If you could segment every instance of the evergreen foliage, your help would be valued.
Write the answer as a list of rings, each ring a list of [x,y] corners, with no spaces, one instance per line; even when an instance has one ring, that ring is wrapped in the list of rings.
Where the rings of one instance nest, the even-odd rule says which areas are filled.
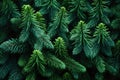
[[[86,18],[85,12],[87,12],[87,7],[86,0],[70,0],[69,5],[70,3],[70,11],[72,18],[70,18],[74,20],[75,19],[85,20]]]
[[[55,50],[55,54],[59,57],[64,57],[68,56],[67,49],[67,48],[63,39],[64,38],[59,37],[55,40],[54,44]]]
[[[8,0],[3,0],[2,7],[0,11],[1,12],[0,17],[1,15],[0,19],[0,23],[1,27],[6,25],[9,21],[10,18],[19,17],[20,15],[17,9],[17,6],[12,2],[14,1]]]
[[[50,66],[58,69],[65,69],[66,67],[65,63],[58,58],[53,55],[48,54],[45,59],[46,59],[46,63]]]
[[[87,57],[91,57],[91,58],[96,56],[96,54],[94,54],[94,52],[92,50],[93,43],[90,35],[90,31],[85,22],[84,21],[80,21],[76,27],[71,31],[71,35],[70,40],[74,40],[74,42],[75,46],[73,50],[73,54],[78,54],[82,52],[83,49],[85,53],[85,54]]]
[[[106,72],[105,71],[105,63],[101,57],[97,57],[95,61],[96,65],[97,68],[100,73]]]
[[[55,42],[55,46],[54,44],[55,48],[55,54],[61,59],[62,59],[66,66],[66,68],[70,71],[74,73],[75,71],[75,73],[86,72],[86,69],[83,65],[71,58],[70,57],[68,54],[68,53],[64,40],[60,37],[58,37]]]
[[[12,40],[5,41],[0,45],[0,49],[1,49],[7,52],[16,53],[23,53],[25,51],[26,45],[20,42],[16,39],[10,39]]]
[[[119,33],[120,27],[120,0],[0,0],[0,80],[120,80],[120,37]]]
[[[36,50],[34,50],[33,53],[29,59],[28,63],[26,64],[24,68],[24,72],[27,72],[28,73],[34,70],[35,70],[36,67],[38,72],[39,71],[41,73],[45,71],[45,67],[44,66],[45,62],[44,57],[40,51]]]
[[[33,8],[30,8],[32,7],[28,5],[24,5],[22,8],[22,20],[21,27],[22,29],[19,39],[20,42],[26,42],[28,40],[29,43],[35,46],[34,47],[34,48],[40,50],[44,47],[43,46],[47,47],[48,48],[53,48],[52,42],[51,42],[49,37],[42,28],[44,28],[43,21],[44,20],[39,20],[36,18],[40,17],[40,13],[36,13],[36,17]],[[29,38],[31,37],[35,38],[32,40]],[[33,44],[31,43],[34,42]]]
[[[67,41],[67,37],[66,33],[70,32],[69,31],[68,28],[68,24],[69,22],[67,13],[65,7],[61,7],[60,11],[59,11],[54,19],[53,24],[52,22],[48,28],[48,35],[51,37],[55,37],[53,36],[58,35],[58,38],[60,36],[61,37],[66,41]]]
[[[93,4],[94,6],[94,8],[92,8],[91,12],[90,12],[92,16],[91,15],[91,19],[88,24],[89,27],[94,27],[100,22],[102,22],[106,24],[110,24],[110,19],[109,21],[108,15],[110,11],[109,7],[107,6],[106,5],[110,2],[106,0],[94,0]]]
[[[94,37],[95,45],[97,45],[93,47],[97,47],[94,49],[98,52],[100,50],[106,55],[108,56],[112,56],[111,47],[113,47],[115,45],[113,40],[111,38],[109,34],[108,30],[105,25],[106,24],[100,23],[97,27],[95,32],[94,35],[95,39]],[[101,48],[102,49],[100,49],[100,48]]]
[[[60,7],[60,4],[56,1],[58,0],[44,0],[41,4],[40,13],[41,11],[42,15],[48,14],[50,16],[47,16],[51,19],[53,19],[56,14],[58,11]],[[39,4],[40,6],[40,3]]]

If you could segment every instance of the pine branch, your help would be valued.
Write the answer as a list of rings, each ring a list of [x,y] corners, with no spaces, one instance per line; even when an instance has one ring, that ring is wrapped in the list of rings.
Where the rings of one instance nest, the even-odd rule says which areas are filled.
[[[40,28],[44,30],[45,32],[46,30],[45,17],[44,19],[40,12],[36,12],[35,14],[36,18],[39,23]]]
[[[44,57],[40,51],[38,50],[34,50],[33,53],[29,59],[29,60],[25,67],[24,68],[24,72],[28,72],[27,73],[34,71],[35,68],[37,68],[38,72],[42,73],[43,72],[45,71],[45,65],[44,67],[45,62]]]
[[[72,18],[70,19],[75,20],[76,18],[81,20],[85,20],[86,18],[85,12],[87,12],[87,7],[86,0],[71,0],[69,1],[70,5],[70,13],[73,15],[71,16]]]
[[[73,40],[74,41],[74,45],[75,45],[73,50],[73,54],[77,54],[81,53],[82,50],[84,50],[86,56],[92,58],[93,58],[97,55],[95,54],[97,53],[93,52],[92,47],[93,47],[93,43],[90,35],[90,31],[86,24],[87,23],[85,23],[82,21],[80,21],[76,27],[71,31],[71,35],[70,40]]]
[[[91,10],[90,14],[91,12],[91,17],[89,18],[91,18],[88,24],[88,27],[94,27],[100,22],[102,22],[108,25],[109,23],[110,25],[110,21],[107,14],[108,14],[110,10],[106,5],[108,2],[109,1],[101,0],[94,0],[93,6],[94,5],[96,6]]]
[[[8,16],[8,20],[10,17],[19,17],[20,15],[17,9],[17,7],[13,1],[9,0],[3,0],[1,11],[2,15],[6,16],[6,19]]]
[[[45,48],[53,49],[54,47],[51,41],[50,42],[50,37],[44,33],[44,31],[37,27],[33,28],[32,27],[32,32],[33,32],[36,38],[36,41],[34,45],[34,49],[42,50],[42,48],[47,47]]]
[[[55,40],[54,44],[55,43],[54,45],[55,49],[55,55],[59,57],[68,57],[67,49],[64,41],[63,38],[59,37]]]
[[[63,61],[62,61],[58,58],[53,55],[49,54],[48,53],[45,57],[45,58],[47,65],[53,68],[61,69],[65,69],[66,67],[66,66]]]
[[[40,13],[37,12],[35,15],[33,8],[29,5],[24,5],[22,9],[22,22],[21,27],[23,30],[21,32],[19,39],[19,41],[24,42],[28,41],[29,43],[33,43],[33,45],[32,45],[34,48],[35,49],[41,50],[43,47],[50,48],[54,48],[51,41],[50,40],[49,36],[45,33],[45,31],[40,28],[44,28],[43,21],[45,19],[41,18],[40,17],[41,17]],[[36,40],[31,40],[31,38],[32,37]],[[39,21],[38,19],[39,18]]]
[[[6,52],[17,53],[21,53],[25,52],[26,46],[26,45],[20,42],[16,39],[12,39],[4,42],[0,45],[0,49],[1,49]]]
[[[67,57],[62,61],[66,64],[66,68],[70,71],[74,73],[74,72],[77,73],[86,72],[86,70],[85,66],[84,66],[73,59],[71,58],[67,58]]]
[[[111,38],[108,31],[107,27],[102,23],[100,23],[97,27],[95,32],[94,35],[95,39],[94,37],[95,46],[93,46],[98,48],[95,48],[97,53],[98,52],[99,52],[100,49],[104,54],[108,56],[112,56],[111,47],[115,45],[113,40]]]
[[[62,59],[63,62],[66,64],[66,68],[68,68],[71,71],[72,70],[74,72],[74,71],[77,72],[77,70],[78,70],[78,72],[82,72],[83,71],[84,72],[86,69],[86,68],[74,60],[70,58],[69,57],[67,53],[67,50],[65,44],[63,40],[61,37],[58,37],[55,42],[55,53],[56,53],[56,55]],[[79,69],[78,69],[79,68]],[[81,69],[80,69],[81,68]]]
[[[56,13],[58,12],[60,5],[57,1],[58,0],[46,0],[42,3],[44,4],[41,4],[41,7],[40,12],[42,15],[47,14],[49,14],[50,19],[53,19]]]
[[[32,26],[37,24],[37,20],[36,22],[34,12],[33,7],[32,9],[30,5],[25,5],[23,6],[22,7],[22,19],[21,28],[23,28],[23,30],[21,32],[19,39],[21,42],[25,42],[29,37],[30,33],[30,29]]]
[[[48,30],[48,35],[51,37],[55,37],[53,36],[58,35],[57,37],[61,37],[66,41],[67,41],[67,37],[66,33],[68,33],[69,32],[68,27],[69,22],[67,12],[65,8],[66,7],[61,7],[60,11],[59,11],[54,19],[53,24],[52,22],[48,28],[49,32]]]
[[[101,73],[105,72],[106,68],[106,66],[104,60],[100,57],[96,57],[95,59],[95,63],[97,70]]]
[[[18,12],[17,7],[13,2],[14,1],[8,0],[3,0],[2,7],[0,11],[1,13],[0,17],[1,15],[0,20],[0,24],[1,26],[5,26],[8,22],[10,18],[19,17],[20,17],[20,13]]]

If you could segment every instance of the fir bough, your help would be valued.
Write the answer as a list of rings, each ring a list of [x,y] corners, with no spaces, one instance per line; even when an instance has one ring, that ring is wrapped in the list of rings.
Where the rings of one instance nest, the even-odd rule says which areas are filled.
[[[73,49],[73,54],[78,54],[82,52],[82,49],[84,51],[86,56],[89,57],[94,58],[96,56],[96,52],[95,54],[93,50],[92,51],[93,44],[92,37],[91,39],[90,33],[90,29],[89,29],[84,21],[82,21],[78,22],[78,25],[76,26],[75,27],[71,32],[71,35],[70,40],[73,40],[74,41],[74,45],[75,45]]]
[[[112,40],[108,31],[108,28],[104,25],[106,24],[100,23],[97,27],[95,32],[94,35],[94,40],[95,44],[94,49],[95,49],[97,53],[101,50],[104,54],[108,56],[112,56],[112,54],[111,47],[115,46],[114,41]]]
[[[24,42],[28,41],[31,45],[34,45],[34,49],[36,49],[40,50],[44,47],[51,48],[53,48],[52,41],[51,43],[50,38],[45,32],[42,28],[46,27],[45,26],[43,22],[44,18],[43,20],[38,20],[37,18],[41,16],[40,13],[36,13],[35,15],[33,8],[29,5],[23,5],[22,10],[22,20],[21,27],[22,29],[19,39],[20,42]],[[32,37],[34,39],[29,39]]]
[[[98,23],[103,22],[103,23],[108,25],[109,23],[110,25],[110,19],[109,21],[108,15],[110,12],[110,10],[108,6],[106,6],[109,2],[106,0],[94,0],[93,4],[94,6],[94,8],[92,8],[90,14],[91,12],[91,17],[89,18],[91,18],[88,24],[89,27],[95,27]]]
[[[120,12],[120,0],[0,0],[0,58],[0,80],[39,80],[37,79],[46,80],[120,80],[119,73],[120,75],[120,42],[119,38],[120,38],[119,32]]]
[[[68,24],[69,24],[68,15],[66,10],[65,7],[61,7],[61,8],[57,14],[56,15],[54,19],[53,24],[52,22],[48,28],[48,34],[50,37],[54,37],[55,35],[59,35],[57,37],[61,36],[59,37],[62,37],[66,42],[68,40],[67,35],[68,31],[69,33]]]

